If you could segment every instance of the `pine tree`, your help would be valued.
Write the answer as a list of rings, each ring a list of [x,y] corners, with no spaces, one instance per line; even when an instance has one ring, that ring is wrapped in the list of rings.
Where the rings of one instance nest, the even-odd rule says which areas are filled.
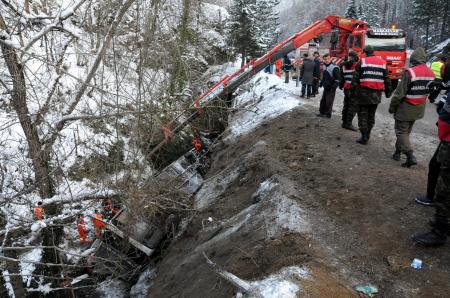
[[[413,0],[412,2],[411,19],[412,23],[416,26],[417,30],[423,35],[420,36],[426,49],[428,49],[430,44],[431,39],[431,34],[430,30],[433,22],[437,21],[436,15],[440,9],[440,0]]]
[[[358,19],[358,16],[356,4],[356,0],[348,0],[348,1],[345,13],[345,17],[347,18]]]
[[[359,19],[367,23],[367,17],[361,3],[360,2],[358,9],[358,15]]]
[[[364,21],[371,27],[380,27],[383,18],[380,7],[380,2],[377,0],[364,0],[364,4],[363,4],[362,8],[364,11],[365,19]],[[361,8],[361,3],[360,6]]]
[[[256,39],[258,47],[258,54],[261,55],[276,45],[279,33],[279,12],[275,11],[275,7],[279,4],[279,0],[256,0],[255,22],[255,26]]]
[[[229,10],[230,20],[227,26],[227,41],[230,46],[233,53],[235,54],[239,53],[242,57],[242,65],[244,64],[245,58],[249,56],[254,57],[258,50],[256,35],[255,20],[255,2],[252,0],[234,0]]]

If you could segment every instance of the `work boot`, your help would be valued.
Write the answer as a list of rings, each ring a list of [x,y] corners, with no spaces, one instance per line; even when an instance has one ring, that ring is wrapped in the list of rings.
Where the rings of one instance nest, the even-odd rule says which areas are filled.
[[[355,141],[360,144],[367,145],[368,141],[367,133],[365,133],[361,132],[361,137],[357,140]]]
[[[417,196],[415,197],[415,201],[419,204],[427,206],[434,206],[434,200],[427,197],[429,196],[425,195],[422,195],[424,196]]]
[[[430,232],[422,233],[417,233],[413,235],[412,240],[417,243],[424,246],[432,247],[441,246],[445,244],[447,239],[447,237],[446,233],[442,233],[442,232],[434,228]]]
[[[429,220],[428,224],[434,229],[436,229],[438,225],[436,221],[434,220]],[[450,236],[450,230],[448,230],[446,234],[448,236]]]
[[[367,136],[367,140],[369,140],[371,135],[371,130],[373,129],[370,128],[367,133],[366,136]]]
[[[400,161],[401,157],[401,151],[397,150],[396,150],[392,156],[392,159],[396,161]]]
[[[411,151],[405,153],[407,157],[406,162],[401,165],[404,167],[408,167],[408,168],[414,165],[417,165],[417,160],[413,154],[413,152]]]

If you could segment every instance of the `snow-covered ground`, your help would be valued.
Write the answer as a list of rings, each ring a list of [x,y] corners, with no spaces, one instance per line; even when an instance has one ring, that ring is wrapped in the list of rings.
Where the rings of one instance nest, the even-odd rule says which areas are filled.
[[[243,93],[235,98],[233,106],[239,110],[230,117],[229,126],[229,132],[224,141],[229,142],[238,137],[249,133],[264,122],[277,117],[282,114],[300,106],[302,104],[297,95],[298,91],[291,85],[285,84],[282,79],[275,75],[260,72],[252,80],[248,87],[249,91]]]

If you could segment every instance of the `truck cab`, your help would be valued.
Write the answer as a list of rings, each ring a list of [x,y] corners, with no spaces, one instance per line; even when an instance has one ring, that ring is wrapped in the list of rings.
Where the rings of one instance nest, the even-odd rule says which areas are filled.
[[[376,55],[386,60],[388,68],[389,78],[394,81],[394,84],[400,79],[405,69],[406,63],[406,39],[405,32],[400,29],[372,28],[366,30],[356,30],[348,37],[347,44],[348,49],[355,51],[360,57],[364,57],[363,48],[368,45],[373,46]]]

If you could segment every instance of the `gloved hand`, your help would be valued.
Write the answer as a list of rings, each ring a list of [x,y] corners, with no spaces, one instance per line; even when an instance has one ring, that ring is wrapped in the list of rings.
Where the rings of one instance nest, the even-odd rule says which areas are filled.
[[[332,86],[332,89],[334,89],[338,87],[339,83],[338,82],[334,82]]]
[[[394,114],[396,112],[396,108],[391,106],[389,108],[389,112],[390,114]]]

